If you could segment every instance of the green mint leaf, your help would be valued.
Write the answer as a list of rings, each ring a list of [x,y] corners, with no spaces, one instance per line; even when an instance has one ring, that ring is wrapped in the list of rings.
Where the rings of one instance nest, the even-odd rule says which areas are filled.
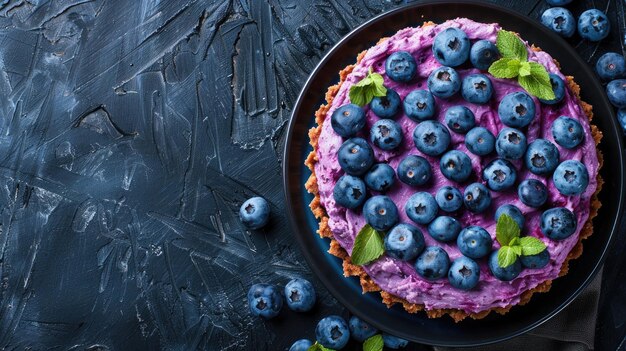
[[[496,226],[496,238],[501,246],[507,246],[511,243],[514,238],[518,238],[520,235],[520,229],[517,223],[513,219],[513,218],[506,214],[502,214],[498,219]]]
[[[522,254],[522,250],[521,246],[517,245],[515,246],[510,246],[510,249],[514,252],[516,256],[520,256]]]
[[[529,62],[527,61],[523,61],[525,62],[521,62],[519,69],[519,76],[523,77],[531,75],[531,67]]]
[[[518,76],[519,69],[520,65],[520,61],[518,59],[510,58],[502,58],[492,63],[488,70],[488,72],[497,78],[513,78]]]
[[[529,236],[520,238],[521,255],[526,256],[539,254],[546,249],[546,245],[540,239]]]
[[[363,351],[382,351],[383,349],[384,342],[381,334],[377,334],[365,340],[363,344]]]
[[[518,82],[528,93],[541,99],[550,100],[555,98],[554,92],[551,85],[548,72],[541,64],[534,62],[529,62],[530,66],[530,76],[521,77],[523,76],[518,77]]]
[[[363,106],[367,103],[366,101],[365,94],[364,90],[367,89],[361,86],[354,85],[350,88],[349,93],[349,97],[351,102],[359,106]]]
[[[307,349],[307,351],[335,351],[335,350],[327,348],[317,342],[314,343],[314,344]]]
[[[356,236],[351,256],[352,262],[357,265],[364,265],[377,259],[384,254],[384,243],[381,234],[378,232],[367,223],[359,232]]]
[[[512,58],[517,59],[520,61],[527,61],[528,57],[527,49],[525,45],[522,41],[515,33],[509,31],[499,30],[497,36],[496,45],[501,55],[506,58]]]
[[[509,243],[507,246],[511,246],[511,247],[515,246],[519,246],[520,244],[520,238],[518,237],[514,237]]]
[[[371,67],[365,78],[350,87],[349,94],[350,101],[354,104],[361,106],[368,104],[372,100],[374,96],[385,96],[387,92],[386,86],[384,88],[384,80],[383,76],[377,73],[373,73]]]
[[[498,261],[498,265],[503,268],[505,268],[513,264],[516,260],[518,256],[511,247],[506,246],[502,246],[498,251],[498,255],[497,257]]]

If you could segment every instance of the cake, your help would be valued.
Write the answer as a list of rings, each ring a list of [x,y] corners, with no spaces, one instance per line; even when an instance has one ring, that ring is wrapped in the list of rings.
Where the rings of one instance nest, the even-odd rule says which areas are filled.
[[[558,63],[546,52],[529,44],[496,24],[479,23],[462,17],[439,24],[428,22],[419,27],[405,28],[357,56],[356,63],[339,71],[339,83],[328,88],[326,102],[315,114],[316,124],[308,133],[313,150],[305,161],[312,173],[305,186],[315,196],[309,207],[319,221],[318,235],[331,239],[329,252],[343,260],[344,276],[358,276],[364,292],[379,292],[387,307],[399,303],[410,313],[424,311],[431,319],[448,315],[457,321],[483,318],[493,311],[504,315],[514,306],[526,304],[536,292],[548,292],[553,280],[568,273],[568,263],[582,254],[582,240],[593,233],[592,221],[600,206],[597,195],[603,185],[599,173],[603,157],[596,148],[602,135],[592,123],[592,107],[581,100],[577,83],[562,74]]]

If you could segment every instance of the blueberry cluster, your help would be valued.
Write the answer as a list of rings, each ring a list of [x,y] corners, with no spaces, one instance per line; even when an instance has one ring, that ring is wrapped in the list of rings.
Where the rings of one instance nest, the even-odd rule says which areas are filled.
[[[280,312],[283,305],[283,296],[289,308],[294,311],[299,312],[306,312],[312,309],[316,301],[316,294],[313,286],[307,279],[295,278],[288,282],[285,286],[282,295],[280,290],[277,286],[269,284],[255,284],[250,287],[247,296],[247,300],[251,313],[256,316],[260,316],[269,319],[276,317]]]

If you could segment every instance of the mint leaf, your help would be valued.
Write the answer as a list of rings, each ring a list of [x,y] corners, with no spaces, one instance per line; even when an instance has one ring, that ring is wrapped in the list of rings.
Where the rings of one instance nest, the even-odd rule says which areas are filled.
[[[368,104],[372,100],[374,96],[385,96],[388,90],[384,86],[384,80],[383,76],[377,73],[373,73],[371,67],[367,75],[367,76],[360,81],[350,87],[349,94],[350,101],[354,104],[361,106]]]
[[[525,62],[521,62],[519,69],[519,76],[521,77],[525,77],[531,75],[531,67],[529,62],[527,61],[523,61]]]
[[[367,104],[364,90],[368,89],[361,86],[354,85],[350,88],[349,93],[349,98],[352,103],[355,104],[359,106],[363,106]]]
[[[520,61],[518,59],[510,58],[502,58],[492,63],[488,70],[488,72],[497,78],[513,78],[518,76],[519,69],[520,65]]]
[[[507,246],[512,246],[510,247],[519,246],[520,244],[520,238],[518,237],[514,237],[509,243]]]
[[[502,214],[498,219],[496,226],[496,238],[501,246],[507,246],[511,243],[514,238],[518,238],[520,235],[520,229],[517,223],[513,219],[513,218],[506,214]]]
[[[525,45],[522,41],[515,33],[508,31],[502,30],[498,30],[497,36],[496,45],[501,55],[506,58],[512,58],[517,59],[520,61],[527,61],[528,55],[527,50]]]
[[[381,234],[378,232],[367,223],[359,232],[356,236],[351,256],[352,262],[357,265],[363,265],[378,259],[384,252],[384,243]]]
[[[502,246],[498,251],[498,255],[497,257],[498,261],[498,265],[503,268],[505,268],[513,264],[516,260],[518,256],[517,256],[512,248],[507,246]]]
[[[530,75],[528,76],[518,78],[518,83],[529,93],[541,99],[550,100],[554,99],[555,97],[550,81],[548,72],[544,66],[535,62],[529,62],[530,68]]]
[[[335,350],[327,348],[317,342],[314,343],[314,344],[307,349],[307,351],[335,351]]]
[[[540,239],[529,236],[520,238],[521,255],[526,256],[539,254],[546,249],[546,245]]]
[[[522,254],[522,250],[521,246],[517,245],[513,246],[509,246],[511,250],[515,253],[516,256],[520,256]]]
[[[365,340],[363,344],[363,351],[382,351],[383,349],[384,342],[381,334],[377,334]]]

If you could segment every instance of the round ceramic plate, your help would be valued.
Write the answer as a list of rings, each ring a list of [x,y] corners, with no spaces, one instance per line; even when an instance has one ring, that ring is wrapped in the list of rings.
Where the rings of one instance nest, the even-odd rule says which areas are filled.
[[[294,108],[284,152],[284,183],[287,205],[296,237],[301,247],[301,251],[311,268],[332,294],[354,314],[382,330],[415,342],[444,346],[474,346],[497,342],[522,334],[541,324],[560,311],[584,289],[597,273],[616,230],[624,199],[624,169],[621,132],[616,123],[614,113],[604,94],[604,90],[588,66],[569,44],[534,20],[502,7],[471,1],[432,1],[404,7],[381,15],[356,28],[332,48],[315,69],[306,83]],[[569,274],[554,281],[550,292],[535,294],[527,305],[514,307],[504,316],[493,313],[481,320],[465,320],[456,324],[449,316],[430,320],[422,311],[412,315],[397,305],[389,309],[382,303],[379,293],[363,294],[357,278],[344,278],[340,260],[327,253],[329,241],[316,235],[318,224],[308,206],[312,198],[303,187],[311,172],[302,164],[311,149],[307,132],[314,124],[314,113],[324,101],[324,95],[328,87],[338,81],[338,71],[355,61],[358,53],[374,45],[380,38],[388,36],[403,28],[419,26],[426,20],[438,23],[459,17],[487,23],[498,22],[506,29],[521,33],[523,38],[547,51],[560,62],[564,74],[573,76],[582,89],[581,98],[594,106],[594,122],[604,134],[600,148],[604,156],[604,166],[601,172],[605,185],[600,197],[603,206],[594,221],[594,234],[584,242],[584,252],[580,258],[570,263]]]

